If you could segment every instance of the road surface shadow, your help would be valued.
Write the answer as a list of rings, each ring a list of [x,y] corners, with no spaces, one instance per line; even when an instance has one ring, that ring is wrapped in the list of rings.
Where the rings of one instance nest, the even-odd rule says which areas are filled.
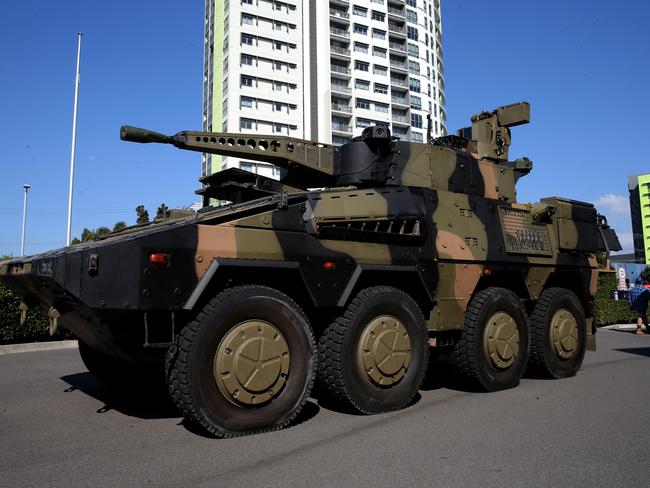
[[[144,387],[116,389],[105,385],[88,372],[84,372],[64,376],[59,378],[70,386],[64,390],[68,393],[79,391],[96,399],[104,405],[96,411],[99,415],[112,410],[124,415],[144,419],[155,419],[178,418],[182,415],[173,404],[164,385],[153,385]],[[314,401],[308,400],[298,415],[285,429],[296,426],[316,416],[321,408]],[[179,424],[192,433],[207,438],[216,438],[193,423],[180,418]]]
[[[641,347],[637,348],[626,348],[614,349],[617,351],[638,355],[646,357],[650,357],[650,347]]]
[[[125,415],[143,419],[159,419],[180,417],[180,413],[170,400],[165,387],[159,385],[134,388],[115,389],[107,386],[100,382],[88,372],[84,372],[64,376],[59,378],[71,386],[64,391],[72,392],[77,390],[100,401],[104,406],[97,410],[97,413],[105,413],[114,410]]]

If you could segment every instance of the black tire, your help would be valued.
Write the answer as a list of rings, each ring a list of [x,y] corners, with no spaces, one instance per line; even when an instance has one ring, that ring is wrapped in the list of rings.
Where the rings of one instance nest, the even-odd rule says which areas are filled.
[[[455,344],[450,357],[453,367],[460,375],[474,386],[486,391],[496,391],[514,387],[518,384],[527,366],[529,342],[529,327],[526,312],[522,302],[516,294],[504,288],[490,287],[475,294],[467,307],[463,329],[459,341]],[[508,335],[501,336],[501,330]],[[509,316],[515,324],[509,322]],[[508,326],[516,330],[511,332]],[[490,354],[490,348],[495,350]]]
[[[303,407],[312,388],[315,374],[315,341],[311,327],[304,313],[294,301],[279,291],[263,286],[238,286],[224,291],[209,301],[197,315],[179,334],[176,344],[169,349],[167,359],[167,378],[170,396],[185,418],[216,437],[229,437],[280,429],[290,423]],[[288,351],[287,370],[275,377],[284,379],[279,391],[268,390],[269,398],[257,404],[253,394],[249,404],[239,404],[236,399],[237,393],[226,391],[215,370],[220,357],[231,356],[227,339],[238,336],[228,335],[246,323],[258,323],[271,324],[284,341]],[[262,350],[266,345],[260,345],[257,359],[261,362]],[[234,352],[233,357],[240,357],[242,347]],[[233,366],[233,376],[240,375],[237,369]],[[252,338],[261,344],[264,340]]]
[[[400,290],[385,286],[378,286],[362,290],[352,301],[344,313],[326,328],[319,341],[319,378],[326,391],[336,400],[350,406],[363,414],[374,414],[403,408],[413,400],[424,378],[428,362],[428,336],[421,310],[412,298]],[[396,317],[407,333],[410,344],[410,359],[393,378],[387,378],[389,382],[399,377],[393,384],[379,385],[377,378],[372,379],[363,368],[363,360],[360,345],[366,329],[383,316]],[[397,338],[392,344],[394,356]],[[385,333],[392,333],[388,328]]]
[[[557,379],[574,376],[580,368],[584,358],[586,347],[586,325],[584,309],[578,298],[572,291],[562,288],[550,288],[543,291],[539,298],[530,318],[531,334],[531,347],[529,363],[529,373],[539,376]],[[564,336],[552,338],[553,328],[564,331]]]

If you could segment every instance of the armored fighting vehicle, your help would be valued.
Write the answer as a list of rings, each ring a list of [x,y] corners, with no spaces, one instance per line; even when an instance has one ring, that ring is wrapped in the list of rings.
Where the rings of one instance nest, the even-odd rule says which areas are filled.
[[[529,104],[522,102],[472,116],[472,125],[454,134],[415,144],[394,138],[387,127],[373,126],[340,147],[284,137],[226,133],[183,132],[170,136],[126,126],[120,130],[123,141],[167,143],[181,149],[271,163],[281,168],[279,181],[234,168],[201,177],[204,207],[194,215],[132,227],[91,242],[0,263],[0,279],[24,298],[23,308],[38,307],[49,313],[53,328],[60,322],[78,337],[81,356],[91,372],[104,381],[118,385],[163,364],[170,395],[185,417],[215,436],[230,436],[282,428],[300,412],[318,375],[323,393],[363,413],[373,414],[405,407],[413,400],[424,378],[430,347],[446,347],[456,371],[488,392],[516,386],[527,369],[554,379],[575,375],[587,349],[595,346],[593,305],[598,273],[596,253],[621,249],[615,234],[592,204],[552,196],[530,205],[517,202],[515,182],[533,169],[530,159],[509,159],[510,128],[529,122]]]

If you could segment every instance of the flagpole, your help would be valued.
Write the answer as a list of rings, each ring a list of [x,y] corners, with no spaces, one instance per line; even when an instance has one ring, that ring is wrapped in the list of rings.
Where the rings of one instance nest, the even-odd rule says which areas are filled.
[[[66,245],[70,246],[71,230],[72,206],[73,192],[74,170],[76,139],[77,113],[78,99],[78,92],[80,76],[80,57],[82,36],[83,32],[78,32],[78,43],[76,69],[74,102],[73,115],[72,138],[71,150],[70,167],[69,189],[68,202],[67,229]]]

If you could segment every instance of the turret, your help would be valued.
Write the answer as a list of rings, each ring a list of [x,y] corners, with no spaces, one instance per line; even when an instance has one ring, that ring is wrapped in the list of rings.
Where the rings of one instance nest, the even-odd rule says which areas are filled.
[[[526,157],[509,163],[510,127],[529,122],[531,109],[526,101],[498,108],[492,112],[482,112],[472,117],[472,127],[460,130],[458,136],[440,137],[427,144],[406,142],[391,136],[389,128],[384,126],[367,127],[362,134],[339,147],[294,138],[231,133],[194,132],[184,131],[171,136],[129,126],[121,127],[121,140],[145,143],[151,142],[171,144],[181,149],[266,162],[281,167],[280,184],[263,177],[247,175],[240,171],[228,170],[201,179],[205,186],[230,185],[230,190],[224,193],[232,194],[232,187],[253,189],[251,196],[291,189],[296,190],[321,187],[352,186],[362,187],[407,186],[438,189],[483,196],[515,202],[515,184],[518,178],[531,170],[532,164]],[[205,190],[199,192],[206,198],[223,198],[224,192]]]

